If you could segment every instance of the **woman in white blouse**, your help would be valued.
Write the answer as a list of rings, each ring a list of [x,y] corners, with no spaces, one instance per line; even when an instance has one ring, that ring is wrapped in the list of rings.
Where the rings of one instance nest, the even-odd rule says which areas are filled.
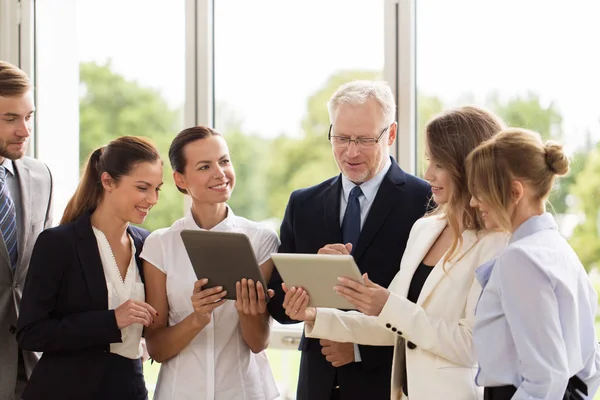
[[[476,310],[473,337],[480,367],[476,383],[485,387],[485,400],[556,399],[593,399],[600,384],[600,353],[594,323],[597,315],[598,297],[590,280],[577,255],[560,233],[552,215],[544,209],[556,176],[565,175],[569,170],[569,161],[560,144],[550,141],[544,143],[539,134],[522,129],[511,128],[503,131],[473,151],[467,161],[469,185],[473,194],[472,205],[478,208],[488,228],[498,227],[512,234],[509,244],[496,260],[477,268],[477,277],[483,288]]]
[[[226,203],[235,185],[235,175],[226,142],[222,136],[210,128],[201,126],[182,130],[172,142],[169,152],[175,182],[179,190],[190,195],[192,204],[186,216],[169,227],[155,231],[148,237],[141,256],[144,260],[147,301],[159,312],[154,325],[147,330],[146,337],[149,353],[154,360],[162,363],[155,394],[156,400],[269,400],[277,397],[278,393],[265,352],[269,337],[271,320],[266,310],[264,290],[260,283],[244,280],[238,284],[237,301],[224,300],[225,292],[219,287],[203,289],[207,279],[197,279],[179,234],[183,229],[208,230],[218,232],[240,232],[248,236],[265,279],[269,280],[273,267],[270,255],[278,249],[279,239],[274,231],[257,223],[235,215]]]
[[[76,192],[68,204],[59,226],[42,232],[36,241],[23,294],[17,336],[20,348],[44,353],[34,370],[23,395],[23,399],[85,399],[142,400],[147,398],[141,359],[142,353],[141,338],[143,326],[151,326],[157,312],[145,302],[142,264],[139,255],[148,231],[129,225],[143,223],[149,211],[157,202],[163,175],[163,164],[154,145],[144,138],[126,136],[117,139],[92,153]]]
[[[412,400],[453,399],[481,399],[482,391],[475,386],[476,362],[471,335],[474,318],[474,307],[481,289],[475,278],[474,269],[491,258],[506,245],[506,234],[486,230],[476,212],[469,207],[470,196],[465,173],[465,160],[470,151],[502,129],[503,124],[495,115],[477,107],[462,107],[435,117],[426,127],[426,157],[429,163],[423,177],[431,184],[434,202],[438,205],[433,213],[415,222],[410,234],[399,271],[387,289],[372,282],[365,275],[365,285],[341,277],[337,291],[356,306],[360,312],[345,312],[333,309],[307,308],[309,295],[302,289],[290,288],[284,300],[284,307],[291,318],[305,321],[306,336],[369,345],[395,345],[390,398],[395,400],[407,395]],[[318,253],[333,254],[348,254],[352,245],[336,244],[327,246]]]

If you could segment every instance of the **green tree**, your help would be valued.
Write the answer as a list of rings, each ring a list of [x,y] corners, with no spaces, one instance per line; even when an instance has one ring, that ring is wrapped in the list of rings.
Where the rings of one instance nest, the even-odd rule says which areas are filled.
[[[508,99],[506,102],[502,102],[498,93],[494,92],[488,98],[488,103],[491,109],[504,119],[508,126],[525,128],[538,132],[544,140],[561,140],[563,136],[563,129],[562,125],[563,119],[558,107],[552,102],[544,107],[538,94],[530,92],[522,96],[518,95]],[[566,200],[569,193],[569,190],[575,179],[578,170],[574,168],[569,177],[558,181],[552,191],[548,201],[551,206],[550,210],[557,214],[564,214],[568,212],[568,205]]]
[[[263,138],[256,134],[245,134],[242,129],[242,122],[227,103],[220,102],[216,108],[217,111],[215,125],[218,131],[222,133],[226,139],[230,152],[231,159],[236,172],[236,182],[233,194],[228,203],[236,214],[255,221],[261,221],[270,218],[268,206],[269,193],[267,185],[268,177],[268,171],[271,165],[271,140]]]
[[[570,243],[578,255],[581,261],[587,270],[599,265],[600,259],[600,143],[587,154],[580,153],[579,160],[585,158],[585,162],[580,162],[574,165],[576,168],[580,168],[581,172],[576,175],[575,182],[571,187],[571,192],[577,199],[577,208],[584,216],[583,221],[576,227],[570,240]]]
[[[164,161],[164,184],[158,204],[152,210],[144,225],[149,230],[168,226],[183,214],[183,197],[176,189],[172,179],[172,172],[168,160],[168,148],[180,125],[180,112],[171,109],[158,91],[144,87],[134,81],[128,80],[112,70],[110,61],[102,65],[91,62],[81,63],[80,68],[80,82],[81,86],[80,105],[80,161],[82,168],[93,150],[120,136],[131,135],[149,137],[157,146]]]
[[[418,92],[417,95],[417,170],[416,172],[418,176],[423,176],[427,165],[425,158],[425,128],[428,122],[436,115],[440,113],[444,110],[444,105],[442,101],[439,97]]]

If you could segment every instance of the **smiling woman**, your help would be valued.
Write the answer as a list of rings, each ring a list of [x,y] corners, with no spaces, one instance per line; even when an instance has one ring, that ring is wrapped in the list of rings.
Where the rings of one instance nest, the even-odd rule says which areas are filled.
[[[174,222],[171,227],[155,231],[150,235],[142,253],[146,283],[147,300],[158,312],[156,323],[147,330],[146,337],[149,352],[153,359],[162,363],[156,391],[159,398],[183,400],[199,398],[217,398],[259,400],[276,398],[278,393],[265,352],[269,337],[271,320],[267,312],[263,286],[247,278],[237,282],[236,300],[225,300],[226,291],[220,286],[204,289],[209,280],[196,276],[180,235],[183,230],[204,230],[216,232],[240,232],[248,236],[265,279],[269,280],[273,266],[270,255],[277,250],[279,242],[275,232],[260,224],[235,215],[227,204],[235,185],[235,175],[226,141],[219,133],[209,127],[199,126],[186,129],[179,133],[170,146],[169,154],[175,182],[179,191],[191,195],[192,207],[185,217]],[[229,376],[240,377],[233,380]]]
[[[157,312],[145,302],[144,279],[139,253],[149,231],[129,225],[143,223],[150,208],[157,203],[163,175],[162,162],[154,145],[145,138],[126,136],[112,141],[91,154],[81,181],[64,214],[60,226],[43,231],[36,241],[24,289],[18,325],[17,338],[21,349],[44,352],[32,375],[23,395],[23,399],[44,398],[80,398],[145,399],[147,395],[142,370],[143,349],[141,339],[143,327],[152,325]]]

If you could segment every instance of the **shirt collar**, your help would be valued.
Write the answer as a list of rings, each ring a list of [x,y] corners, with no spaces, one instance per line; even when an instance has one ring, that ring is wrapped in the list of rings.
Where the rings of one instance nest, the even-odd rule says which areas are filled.
[[[486,262],[480,266],[475,270],[475,275],[483,290],[490,278],[492,272],[496,262],[496,258],[493,259]]]
[[[2,165],[6,170],[8,172],[14,177],[15,176],[14,165],[12,160],[7,158],[5,158],[3,162],[0,165]]]
[[[521,224],[512,235],[509,241],[509,244],[524,238],[542,230],[549,229],[558,229],[557,225],[551,214],[546,212],[541,215],[531,217]],[[496,262],[496,257],[478,267],[475,272],[476,277],[483,289],[489,280]]]
[[[223,232],[228,231],[234,226],[234,220],[235,216],[233,212],[230,207],[226,204],[227,210],[227,214],[226,218],[211,229],[209,231]],[[189,209],[184,218],[184,225],[186,229],[195,230],[204,230],[197,225],[193,217],[191,209]]]
[[[550,213],[546,212],[542,214],[530,217],[518,227],[512,235],[509,241],[509,244],[524,238],[533,234],[539,231],[549,229],[558,229],[557,225],[553,217]]]
[[[360,187],[367,201],[372,201],[376,195],[379,188],[384,178],[388,171],[391,166],[391,158],[388,157],[387,161],[381,171],[376,174],[373,178],[361,184]],[[357,185],[349,180],[346,176],[342,174],[342,183],[343,193],[344,199],[347,199],[351,190]]]

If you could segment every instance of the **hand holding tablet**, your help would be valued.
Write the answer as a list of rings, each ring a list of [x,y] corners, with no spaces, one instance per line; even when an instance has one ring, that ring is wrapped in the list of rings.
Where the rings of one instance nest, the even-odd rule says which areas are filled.
[[[238,300],[238,293],[247,295],[248,305],[245,309],[242,303],[240,308],[252,313],[250,305],[251,295],[257,289],[261,291],[266,303],[271,297],[267,291],[265,282],[248,237],[242,233],[202,231],[198,230],[182,230],[181,237],[198,280],[207,279],[202,285],[202,291],[220,286],[222,289],[208,295],[213,297],[217,292],[225,291],[223,299]]]
[[[340,284],[337,277],[346,277],[356,281],[359,286],[363,281],[362,276],[352,256],[348,255],[314,254],[297,254],[273,253],[272,258],[277,269],[288,289],[293,287],[306,289],[309,296],[308,306],[347,309],[354,309],[358,308],[345,298],[334,291],[334,287]]]

